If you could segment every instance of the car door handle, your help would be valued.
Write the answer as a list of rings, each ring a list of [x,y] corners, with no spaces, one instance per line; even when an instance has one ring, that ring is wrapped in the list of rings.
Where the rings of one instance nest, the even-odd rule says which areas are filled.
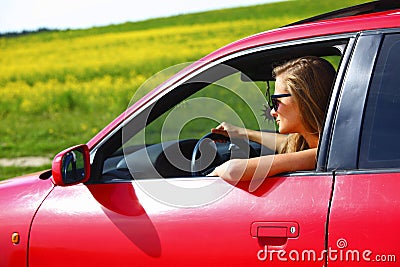
[[[268,237],[289,238],[293,238],[298,237],[299,233],[299,226],[297,222],[253,222],[251,225],[250,233],[252,237]]]

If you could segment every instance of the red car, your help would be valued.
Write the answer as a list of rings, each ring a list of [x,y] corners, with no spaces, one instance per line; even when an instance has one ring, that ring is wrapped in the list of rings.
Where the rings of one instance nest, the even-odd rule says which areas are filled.
[[[400,43],[400,5],[398,1],[377,1],[320,16],[291,25],[245,38],[220,49],[180,71],[136,102],[85,145],[70,148],[55,157],[52,170],[39,174],[0,182],[0,266],[148,266],[357,266],[395,266],[400,259],[400,236],[394,231],[400,223],[400,132]],[[264,103],[265,84],[272,82],[271,69],[275,63],[306,55],[324,57],[335,64],[337,72],[319,146],[316,169],[283,174],[267,179],[254,191],[246,181],[233,185],[217,177],[204,176],[213,168],[233,156],[255,156],[272,152],[256,143],[238,144],[230,140],[214,143],[199,139],[194,129],[205,134],[222,120],[274,131],[274,123],[259,116]]]

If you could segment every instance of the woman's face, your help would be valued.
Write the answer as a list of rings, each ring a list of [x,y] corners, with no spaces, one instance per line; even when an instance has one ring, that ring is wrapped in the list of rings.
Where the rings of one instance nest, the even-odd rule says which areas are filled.
[[[293,96],[289,96],[278,99],[278,110],[271,109],[271,115],[274,117],[279,128],[279,132],[283,134],[298,133],[305,133],[305,128],[302,122],[301,115],[298,105]],[[285,94],[290,93],[287,88],[283,75],[276,76],[275,89],[274,95],[281,94]]]

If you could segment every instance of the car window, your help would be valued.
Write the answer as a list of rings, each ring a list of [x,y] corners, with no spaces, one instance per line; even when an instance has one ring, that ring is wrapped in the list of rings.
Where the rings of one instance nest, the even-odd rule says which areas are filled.
[[[193,175],[191,164],[194,149],[198,140],[223,121],[242,127],[258,130],[276,132],[276,125],[270,114],[265,95],[267,83],[274,92],[274,84],[272,74],[272,67],[289,59],[307,55],[317,55],[325,58],[337,68],[348,40],[341,38],[327,40],[323,42],[306,42],[305,44],[268,50],[263,50],[228,58],[219,64],[215,64],[178,85],[162,95],[150,106],[124,126],[116,137],[110,140],[121,140],[114,145],[111,141],[105,145],[103,150],[107,152],[115,151],[104,157],[102,169],[102,180],[107,181],[115,179],[185,177]],[[217,145],[218,160],[225,162],[237,147],[223,142]],[[273,149],[268,149],[257,143],[251,142],[250,155],[262,155],[274,153]]]
[[[400,74],[399,70],[400,60],[400,34],[393,34],[385,37],[378,57],[369,91],[363,125],[359,161],[359,168],[393,168],[400,167],[400,143],[398,139],[400,135],[400,125],[397,120],[400,116]]]
[[[191,163],[193,150],[199,138],[211,132],[211,128],[216,127],[220,122],[225,121],[243,127],[260,130],[275,131],[275,124],[271,117],[265,118],[263,110],[269,115],[269,111],[265,110],[266,104],[265,94],[266,82],[253,82],[243,77],[241,72],[229,66],[222,65],[209,71],[211,78],[206,73],[202,75],[201,82],[203,88],[174,105],[131,138],[124,140],[121,152],[123,153],[106,161],[103,173],[110,173],[110,170],[122,170],[128,168],[132,171],[135,178],[175,177],[184,177],[191,176]],[[228,156],[229,143],[216,142],[217,150]],[[195,79],[186,83],[188,91],[192,86],[197,87],[200,82]],[[221,78],[214,81],[214,71],[227,72]],[[260,145],[253,143],[252,145],[260,154],[262,149]],[[157,112],[158,105],[152,108]],[[123,133],[124,137],[129,135]]]

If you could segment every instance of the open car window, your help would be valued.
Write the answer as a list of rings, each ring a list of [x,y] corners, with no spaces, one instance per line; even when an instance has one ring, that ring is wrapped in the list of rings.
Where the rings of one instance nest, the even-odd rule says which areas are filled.
[[[127,139],[115,155],[106,161],[103,174],[117,169],[118,173],[129,171],[130,175],[135,178],[178,177],[185,177],[192,176],[191,164],[192,154],[198,140],[203,136],[208,133],[222,121],[228,121],[233,124],[243,127],[260,130],[275,131],[275,125],[266,107],[265,90],[265,82],[251,82],[247,79],[243,79],[243,74],[239,71],[225,65],[213,68],[213,72],[221,71],[221,78],[215,81],[209,81],[215,77],[202,76],[201,80],[193,80],[184,86],[192,86],[196,87],[202,84],[203,88],[174,105],[154,120],[131,138],[128,132],[122,135]],[[214,142],[218,153],[224,158],[229,159],[232,145],[230,141]],[[258,144],[252,142],[250,146],[260,154],[273,153],[273,151],[267,150]],[[157,105],[152,109],[158,109]],[[239,150],[239,146],[234,149]]]
[[[346,47],[348,39],[339,37],[328,40],[308,41],[302,44],[289,45],[278,48],[269,48],[255,49],[242,52],[206,67],[195,76],[172,87],[160,97],[155,98],[151,105],[136,115],[109,140],[115,140],[105,145],[106,156],[102,159],[101,170],[102,180],[156,178],[187,177],[193,176],[193,151],[199,139],[220,123],[225,121],[235,125],[252,129],[275,132],[276,127],[267,107],[265,93],[267,81],[273,89],[274,83],[272,72],[273,67],[289,59],[309,55],[320,56],[325,58],[337,68]],[[232,157],[232,149],[237,149],[229,140],[208,145],[219,160],[209,159],[211,165],[220,164]],[[267,155],[275,152],[253,142],[249,142],[252,156]]]

